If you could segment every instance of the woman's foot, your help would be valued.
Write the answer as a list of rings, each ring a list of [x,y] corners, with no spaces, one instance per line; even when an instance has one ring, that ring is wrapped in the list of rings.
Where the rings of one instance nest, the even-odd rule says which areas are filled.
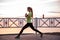
[[[43,33],[42,32],[40,37],[42,38],[43,37]]]
[[[21,37],[17,36],[14,38],[21,39],[19,38]]]

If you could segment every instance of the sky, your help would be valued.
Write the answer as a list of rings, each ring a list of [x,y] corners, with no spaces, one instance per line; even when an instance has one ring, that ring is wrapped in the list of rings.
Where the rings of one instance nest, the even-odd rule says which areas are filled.
[[[27,7],[32,7],[33,9],[33,11],[34,17],[38,17],[41,18],[44,13],[45,18],[46,17],[60,17],[60,0],[0,0],[0,17],[24,17],[25,13],[29,13],[27,11]]]

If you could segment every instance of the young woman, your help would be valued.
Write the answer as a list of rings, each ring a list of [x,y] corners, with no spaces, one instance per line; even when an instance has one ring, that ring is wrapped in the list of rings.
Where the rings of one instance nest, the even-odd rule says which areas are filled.
[[[16,38],[20,38],[18,37],[22,34],[23,30],[27,28],[28,27],[29,27],[33,30],[39,33],[39,35],[40,33],[42,38],[42,33],[33,27],[32,21],[31,21],[33,17],[33,11],[31,7],[27,7],[27,11],[30,13],[27,14],[26,12],[25,16],[27,20],[27,23],[22,29]]]

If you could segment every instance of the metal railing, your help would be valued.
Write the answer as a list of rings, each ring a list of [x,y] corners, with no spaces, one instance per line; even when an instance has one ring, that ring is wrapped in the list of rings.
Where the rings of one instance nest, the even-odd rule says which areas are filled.
[[[37,28],[38,27],[46,28],[51,27],[52,27],[55,28],[53,27],[60,28],[60,18],[33,18],[33,26]],[[24,18],[0,18],[0,28],[17,28],[15,27],[19,28],[17,27],[23,27],[26,23],[26,19]]]

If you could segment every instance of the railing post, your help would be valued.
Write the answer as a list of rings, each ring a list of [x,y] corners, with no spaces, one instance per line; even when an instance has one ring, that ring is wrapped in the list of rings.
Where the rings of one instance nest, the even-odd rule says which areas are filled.
[[[37,29],[38,22],[36,21],[38,21],[36,16],[35,21],[35,28]],[[37,37],[37,33],[36,31],[36,35]]]

